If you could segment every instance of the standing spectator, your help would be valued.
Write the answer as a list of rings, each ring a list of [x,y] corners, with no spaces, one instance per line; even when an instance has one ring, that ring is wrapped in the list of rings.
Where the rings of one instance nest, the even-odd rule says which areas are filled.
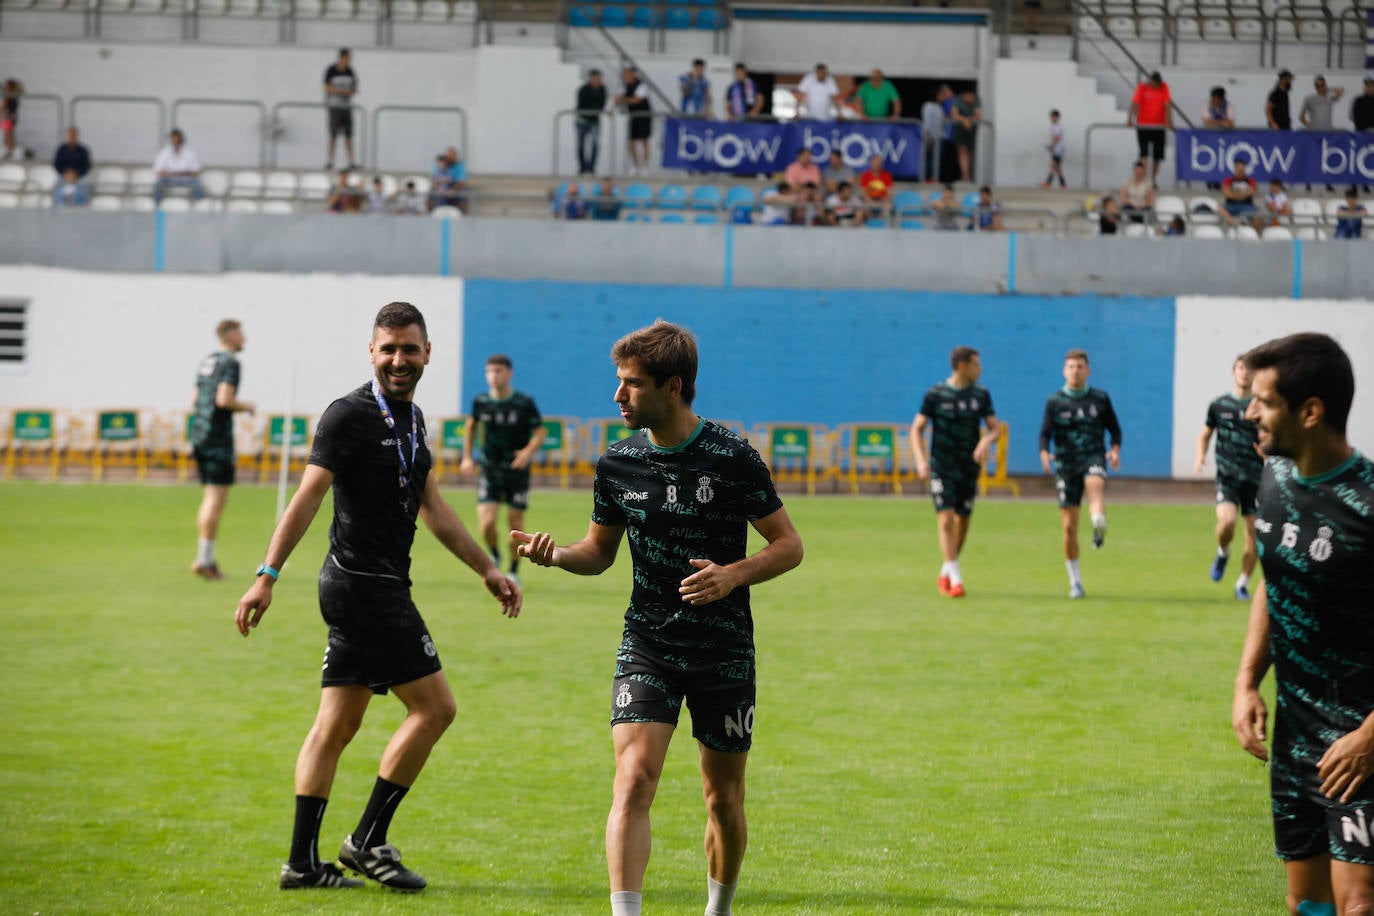
[[[950,87],[942,85],[921,107],[921,124],[923,147],[923,177],[927,183],[934,183],[940,176],[940,156],[945,129],[945,114],[942,104]]]
[[[403,215],[422,215],[427,212],[427,204],[425,196],[418,193],[414,180],[407,180],[402,191],[398,191],[392,198],[391,203],[392,212]]]
[[[589,211],[588,202],[580,196],[580,192],[576,183],[569,183],[565,194],[561,216],[567,220],[587,220]]]
[[[337,172],[336,182],[332,187],[326,204],[328,212],[335,213],[352,213],[357,212],[361,209],[363,194],[350,180],[350,172],[346,169],[342,169]]]
[[[800,82],[794,94],[806,118],[825,121],[833,120],[832,107],[840,91],[833,77],[829,75],[828,67],[823,63],[817,63],[814,73],[808,73]]]
[[[187,188],[194,199],[199,200],[205,197],[205,189],[199,177],[201,166],[194,150],[186,143],[183,131],[174,128],[169,134],[169,144],[158,152],[153,165],[156,177],[153,193],[154,203],[159,203],[168,188]]]
[[[1144,222],[1152,211],[1155,193],[1153,184],[1149,177],[1145,160],[1138,160],[1133,166],[1132,173],[1120,190],[1120,208],[1123,215],[1132,222]]]
[[[972,86],[964,89],[955,102],[953,110],[953,141],[957,154],[961,181],[973,181],[973,154],[976,141],[977,125],[982,119],[981,104]]]
[[[1041,11],[1043,6],[1042,0],[1024,0],[1023,5],[1026,18],[1027,32],[1032,35],[1038,35]],[[1034,42],[1029,46],[1034,47]]]
[[[622,93],[615,98],[614,104],[625,108],[629,118],[628,144],[632,174],[646,175],[649,154],[648,144],[652,131],[652,117],[647,85],[642,82],[633,68],[626,67],[623,74],[624,84]]]
[[[1209,100],[1202,113],[1202,119],[1204,126],[1214,129],[1231,129],[1235,127],[1234,107],[1227,99],[1224,87],[1216,86],[1211,89]]]
[[[76,127],[68,127],[66,133],[66,142],[58,147],[53,157],[53,169],[60,177],[70,171],[74,172],[78,181],[83,183],[91,168],[91,160],[88,148],[79,142],[79,135]]]
[[[1364,77],[1363,84],[1364,93],[1353,100],[1350,110],[1350,117],[1357,132],[1374,131],[1374,75]]]
[[[1258,189],[1255,180],[1247,174],[1247,160],[1236,158],[1233,167],[1233,174],[1222,181],[1223,208],[1222,215],[1229,225],[1235,226],[1238,217],[1256,217],[1257,211],[1254,199]]]
[[[466,169],[456,148],[450,147],[436,157],[436,161],[431,173],[431,188],[429,196],[429,205],[431,210],[438,206],[455,206],[466,215],[467,209],[466,180]]]
[[[3,103],[0,109],[0,135],[3,139],[5,160],[11,158],[15,149],[15,131],[17,127],[21,97],[25,91],[23,83],[15,78],[7,78],[0,89],[0,94],[3,98]]]
[[[1301,107],[1299,120],[1306,129],[1316,131],[1333,131],[1333,105],[1343,97],[1344,89],[1340,87],[1330,90],[1323,76],[1319,75],[1314,78],[1314,93],[1305,98]]]
[[[683,114],[710,118],[712,114],[712,99],[709,79],[705,76],[705,60],[698,58],[693,60],[691,69],[679,77],[679,87],[681,95],[681,110]]]
[[[852,227],[862,225],[858,218],[859,212],[858,203],[853,194],[853,187],[850,181],[841,181],[835,191],[826,198],[826,223],[833,226],[845,226]]]
[[[972,227],[975,231],[1003,231],[1004,228],[1000,212],[1000,206],[993,200],[990,186],[984,185],[979,190],[979,203],[975,209]]]
[[[828,194],[837,193],[840,184],[846,182],[853,184],[857,177],[853,169],[844,164],[842,153],[837,149],[833,149],[827,164],[822,170],[823,190]]]
[[[1099,235],[1112,235],[1117,234],[1118,225],[1121,214],[1119,207],[1112,195],[1104,195],[1097,204],[1096,212],[1098,219]]]
[[[52,202],[55,207],[71,206],[76,207],[88,205],[90,198],[90,187],[88,183],[80,180],[75,169],[68,169],[63,172],[52,192]]]
[[[374,176],[372,187],[367,196],[366,205],[366,211],[370,214],[382,214],[389,212],[389,201],[384,189],[384,183],[381,176]]]
[[[340,48],[336,62],[327,67],[324,78],[325,103],[328,115],[328,138],[326,170],[332,170],[337,136],[343,135],[350,169],[359,168],[355,161],[353,145],[352,98],[357,93],[359,85],[358,79],[350,65],[351,55],[348,48]]]
[[[1067,186],[1062,170],[1062,162],[1064,155],[1064,130],[1061,120],[1060,112],[1056,109],[1049,112],[1050,128],[1048,149],[1050,156],[1049,172],[1045,181],[1040,187],[1045,188],[1051,188],[1056,177],[1062,189]]]
[[[1351,186],[1346,192],[1344,204],[1336,210],[1337,222],[1335,233],[1335,239],[1362,239],[1363,222],[1367,212],[1366,207],[1359,202],[1357,187]]]
[[[819,187],[821,183],[821,177],[819,169],[812,160],[811,150],[804,146],[798,153],[795,161],[788,165],[784,173],[784,177],[790,191],[796,193],[808,185]]]
[[[955,196],[953,183],[946,183],[939,198],[929,205],[934,217],[933,228],[939,230],[958,230],[961,207]]]
[[[758,93],[754,81],[749,77],[746,66],[741,62],[734,65],[734,80],[726,91],[726,110],[727,118],[732,121],[748,120],[758,116],[763,106],[764,100],[762,94]]]
[[[1172,101],[1168,85],[1164,82],[1160,73],[1156,71],[1149,75],[1148,81],[1139,84],[1133,95],[1128,116],[1128,125],[1136,125],[1139,157],[1142,162],[1148,160],[1152,162],[1151,181],[1156,182],[1160,165],[1165,156],[1166,132],[1173,128]]]
[[[892,174],[886,170],[882,155],[873,155],[870,161],[869,168],[860,175],[859,184],[863,197],[863,201],[868,207],[871,216],[885,216],[890,211],[892,192],[894,182]]]
[[[886,79],[880,69],[875,68],[871,72],[869,79],[860,85],[855,92],[858,98],[860,115],[865,120],[897,119],[901,117],[902,109],[900,95],[892,83]]]
[[[614,184],[611,178],[605,178],[601,184],[594,199],[589,202],[590,218],[595,221],[614,221],[618,219],[621,207]]]
[[[1292,85],[1293,77],[1291,71],[1283,70],[1278,75],[1278,81],[1275,87],[1268,95],[1265,107],[1265,114],[1268,127],[1275,130],[1288,131],[1292,127],[1290,108],[1289,91]]]
[[[575,117],[579,174],[594,174],[599,151],[599,138],[601,126],[601,113],[605,110],[608,94],[599,70],[593,69],[588,72],[587,82],[580,87],[576,96],[577,113]]]

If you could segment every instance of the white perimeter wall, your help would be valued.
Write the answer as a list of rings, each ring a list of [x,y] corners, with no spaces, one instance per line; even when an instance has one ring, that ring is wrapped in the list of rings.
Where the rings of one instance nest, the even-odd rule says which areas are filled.
[[[331,401],[372,377],[367,348],[376,311],[390,300],[413,302],[424,313],[434,351],[416,399],[432,418],[458,413],[464,283],[458,278],[264,274],[234,273],[212,276],[162,274],[81,272],[29,267],[0,267],[0,294],[29,299],[26,363],[0,369],[0,408],[33,407],[84,409],[143,406],[163,413],[189,408],[198,363],[218,346],[213,327],[224,317],[242,320],[247,342],[240,356],[243,372],[240,395],[268,413],[285,413],[290,365],[297,366],[294,412],[316,417]]]
[[[1291,300],[1262,300],[1218,297],[1180,297],[1176,304],[1176,324],[1172,474],[1179,478],[1211,477],[1216,471],[1210,456],[1203,476],[1193,472],[1197,438],[1203,428],[1209,403],[1232,388],[1231,369],[1235,356],[1262,342],[1292,333],[1314,331],[1326,333],[1337,339],[1350,356],[1355,373],[1356,391],[1347,431],[1352,445],[1374,456],[1374,301]]]

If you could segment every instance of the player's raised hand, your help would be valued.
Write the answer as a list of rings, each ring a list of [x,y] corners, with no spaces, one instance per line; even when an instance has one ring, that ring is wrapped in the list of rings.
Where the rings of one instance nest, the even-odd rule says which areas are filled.
[[[735,583],[727,567],[720,566],[707,559],[690,559],[689,563],[699,571],[682,580],[679,590],[684,602],[694,605],[704,605],[723,599],[735,589]]]
[[[523,604],[523,595],[519,586],[508,576],[500,572],[499,568],[493,566],[483,577],[483,582],[488,591],[499,600],[504,615],[510,618],[518,617]]]
[[[1268,761],[1268,752],[1265,746],[1266,734],[1267,708],[1257,689],[1246,687],[1238,687],[1233,702],[1233,713],[1232,720],[1233,728],[1243,749],[1261,761]]]
[[[235,620],[238,631],[244,636],[248,636],[252,628],[256,628],[272,601],[272,587],[273,581],[270,576],[260,575],[240,600],[236,609]]]
[[[1331,744],[1317,764],[1318,774],[1323,780],[1320,790],[1325,797],[1348,803],[1374,770],[1374,737],[1363,727],[1344,735]]]
[[[520,556],[530,559],[536,565],[547,567],[555,566],[555,556],[556,546],[552,535],[544,532],[527,533],[519,530],[511,530],[510,536],[517,545],[517,551]]]

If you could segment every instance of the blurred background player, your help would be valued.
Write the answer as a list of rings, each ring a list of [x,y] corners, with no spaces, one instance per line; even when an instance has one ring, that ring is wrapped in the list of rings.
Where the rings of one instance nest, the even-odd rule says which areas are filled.
[[[202,500],[197,514],[198,548],[191,569],[197,575],[211,581],[225,578],[217,566],[215,554],[215,540],[230,488],[235,482],[236,460],[234,446],[233,413],[240,411],[252,412],[255,404],[237,399],[237,393],[241,377],[241,368],[236,355],[243,349],[245,338],[240,322],[228,318],[217,325],[216,331],[221,347],[201,362],[195,384],[194,404],[189,436],[203,489]]]
[[[1062,170],[1062,163],[1065,152],[1064,131],[1059,110],[1051,110],[1049,114],[1050,125],[1048,150],[1050,155],[1049,172],[1045,181],[1041,184],[1041,188],[1050,188],[1057,178],[1061,188],[1066,187],[1066,183]]]
[[[1259,490],[1256,526],[1265,587],[1254,596],[1233,699],[1232,726],[1243,748],[1261,761],[1268,760],[1276,854],[1285,864],[1288,912],[1305,914],[1366,913],[1374,911],[1374,786],[1367,780],[1374,767],[1374,583],[1368,572],[1374,560],[1374,463],[1350,445],[1345,432],[1355,386],[1350,358],[1330,336],[1308,333],[1270,341],[1246,353],[1245,360],[1253,375],[1253,395],[1246,414],[1257,425],[1260,450],[1267,457]],[[1271,664],[1275,675],[1276,711],[1271,755],[1265,748],[1267,709],[1258,689]]]
[[[1121,430],[1108,393],[1086,385],[1090,373],[1088,355],[1083,349],[1072,349],[1066,354],[1063,371],[1066,384],[1047,400],[1039,438],[1040,457],[1044,471],[1055,476],[1066,563],[1070,584],[1070,598],[1085,598],[1079,566],[1078,525],[1081,501],[1085,493],[1088,497],[1094,547],[1100,548],[1104,543],[1107,526],[1105,503],[1107,467],[1116,470],[1120,465]],[[1110,449],[1104,449],[1104,434],[1110,437]]]
[[[481,464],[477,490],[479,531],[496,563],[501,564],[497,527],[498,509],[503,502],[507,505],[507,531],[523,529],[528,500],[531,464],[547,435],[534,399],[512,388],[513,366],[509,356],[494,353],[486,362],[485,373],[488,390],[474,398],[465,436],[461,472],[469,474],[478,469],[473,457],[476,442],[481,441]],[[511,540],[509,573],[516,581],[519,558],[515,543]]]
[[[980,470],[1001,430],[987,389],[976,384],[982,374],[979,352],[972,347],[960,346],[951,351],[952,376],[928,389],[911,427],[910,437],[918,478],[930,480],[930,491],[937,513],[937,529],[943,561],[937,583],[940,593],[957,598],[965,595],[959,557],[969,529]],[[929,457],[924,436],[926,426],[932,427]]]
[[[1205,425],[1198,439],[1195,470],[1199,472],[1203,469],[1211,436],[1216,433],[1215,459],[1216,463],[1216,536],[1218,548],[1211,566],[1210,577],[1215,583],[1223,578],[1229,557],[1229,546],[1234,536],[1238,512],[1244,522],[1245,540],[1241,571],[1235,586],[1235,598],[1243,600],[1250,598],[1248,587],[1257,559],[1254,522],[1257,492],[1264,461],[1257,448],[1257,431],[1253,422],[1245,416],[1251,397],[1251,372],[1240,355],[1233,365],[1233,390],[1217,398],[1209,405]]]

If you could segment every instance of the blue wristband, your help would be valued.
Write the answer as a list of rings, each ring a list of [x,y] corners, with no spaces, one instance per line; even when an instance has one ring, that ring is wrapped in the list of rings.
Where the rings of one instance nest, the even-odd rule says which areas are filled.
[[[279,571],[265,563],[263,563],[257,568],[256,573],[257,576],[261,576],[265,574],[270,576],[274,582],[278,580],[279,576]]]

